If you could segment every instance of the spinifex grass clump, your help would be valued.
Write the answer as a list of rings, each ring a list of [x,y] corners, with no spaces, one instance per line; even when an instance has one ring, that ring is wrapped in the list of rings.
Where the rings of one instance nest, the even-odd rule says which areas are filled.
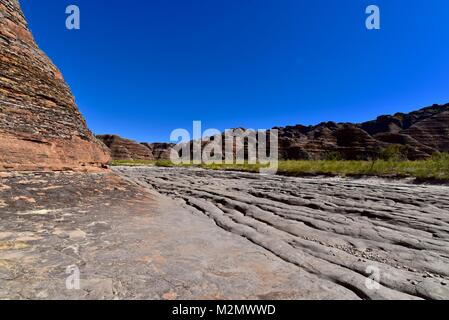
[[[356,160],[352,161],[346,160],[291,160],[279,161],[278,174],[297,176],[306,175],[324,175],[347,176],[367,176],[390,177],[412,177],[422,179],[431,179],[445,181],[449,181],[449,154],[439,153],[426,160],[413,161],[405,160],[398,160],[397,156],[389,160],[378,160],[368,161]],[[224,164],[196,165],[195,167],[214,170],[226,170],[250,172],[258,172],[263,166],[259,164],[246,164]],[[122,161],[114,161],[111,165],[173,167],[177,166],[188,167],[193,167],[193,165],[175,165],[168,160],[149,161],[137,160],[126,160]]]
[[[154,166],[156,162],[157,161],[149,160],[114,160],[109,163],[113,166]]]
[[[437,155],[427,160],[415,161],[375,160],[377,161],[352,161],[336,160],[314,161],[281,161],[279,164],[279,172],[285,174],[297,175],[306,174],[318,174],[352,176],[356,175],[379,176],[384,177],[388,176],[425,178],[443,180],[449,179],[449,155]]]
[[[189,167],[194,166],[185,164],[177,165],[173,164],[170,160],[114,160],[112,161],[111,161],[110,165],[115,166],[146,166],[167,167],[185,167],[183,166]]]

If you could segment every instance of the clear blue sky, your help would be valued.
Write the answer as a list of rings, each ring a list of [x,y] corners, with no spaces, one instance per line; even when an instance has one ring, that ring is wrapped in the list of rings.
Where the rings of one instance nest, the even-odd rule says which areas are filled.
[[[204,127],[222,129],[237,127],[263,129],[291,124],[314,124],[327,120],[359,122],[399,111],[405,112],[436,103],[449,103],[449,0],[205,0],[20,0],[37,42],[61,70],[73,91],[79,106],[93,132],[97,134],[114,133],[140,141],[168,141],[172,129],[191,128],[193,120],[202,120]],[[381,31],[368,31],[365,27],[365,7],[376,3],[381,9]],[[65,28],[65,7],[70,4],[79,5],[81,12],[81,31],[70,31]]]

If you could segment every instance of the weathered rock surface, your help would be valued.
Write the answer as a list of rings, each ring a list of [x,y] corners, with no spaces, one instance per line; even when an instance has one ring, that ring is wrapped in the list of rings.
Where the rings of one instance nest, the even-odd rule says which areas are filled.
[[[103,142],[109,149],[113,160],[154,160],[153,151],[148,145],[140,144],[131,140],[122,138],[116,135],[97,135],[97,138]]]
[[[449,299],[449,188],[444,186],[420,186],[397,182],[321,178],[309,179],[190,169],[116,167],[115,171],[130,182],[110,173],[43,172],[23,173],[0,173],[0,299],[361,299]],[[80,273],[80,289],[67,287],[67,280],[76,266]],[[371,280],[376,274],[380,283],[378,288]]]
[[[358,298],[352,291],[311,274],[302,271],[296,266],[280,259],[268,251],[239,236],[218,228],[212,220],[202,214],[198,215],[193,214],[179,203],[161,195],[152,194],[109,173],[73,173],[69,172],[49,173],[15,173],[3,174],[0,188],[0,299],[354,299]],[[68,277],[73,276],[75,268],[79,270],[80,288],[66,287]]]
[[[277,259],[297,268],[297,276],[318,277],[312,282],[326,288],[338,298],[389,299],[449,299],[449,188],[445,186],[427,186],[377,180],[355,180],[331,178],[317,178],[311,179],[270,176],[233,172],[208,171],[199,169],[161,168],[130,168],[120,167],[115,170],[132,181],[179,201],[195,217],[199,216],[206,217],[216,224],[215,230],[224,229],[230,234],[249,241],[256,248],[263,248]],[[302,280],[298,290],[307,290],[312,283]],[[279,287],[280,298],[291,291]],[[371,279],[378,279],[380,286],[373,285]],[[212,229],[204,232],[216,234]]]
[[[109,158],[106,148],[89,131],[83,118],[76,106],[71,92],[60,73],[45,54],[38,48],[29,29],[17,0],[0,0],[0,170],[10,169],[21,170],[49,169],[53,170],[72,169],[88,169],[98,167],[108,162]]]

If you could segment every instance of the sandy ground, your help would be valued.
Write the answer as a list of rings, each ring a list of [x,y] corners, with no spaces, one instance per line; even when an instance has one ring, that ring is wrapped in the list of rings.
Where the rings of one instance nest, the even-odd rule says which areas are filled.
[[[304,179],[188,169],[132,168],[114,168],[126,181],[112,173],[2,173],[0,183],[0,299],[39,299],[330,299],[449,298],[449,187],[419,186],[398,183],[386,183],[379,180],[359,181],[332,179]],[[75,270],[79,270],[80,287],[73,287]],[[379,280],[380,286],[370,280],[370,276]]]

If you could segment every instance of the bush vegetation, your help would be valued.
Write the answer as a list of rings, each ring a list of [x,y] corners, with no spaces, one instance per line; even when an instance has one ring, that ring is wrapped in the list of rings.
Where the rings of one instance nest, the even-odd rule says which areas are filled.
[[[434,155],[428,159],[415,161],[405,160],[402,156],[401,149],[391,149],[384,151],[379,159],[370,161],[358,160],[291,160],[279,161],[278,174],[295,176],[310,175],[351,176],[405,177],[412,177],[422,179],[428,179],[445,181],[449,181],[449,154],[443,153],[439,153]],[[218,164],[208,165],[204,164],[196,166],[202,168],[216,170],[227,170],[253,172],[258,172],[262,165],[255,164],[233,164],[229,165],[225,164]],[[171,167],[176,166],[168,160],[152,161],[113,161],[111,165],[140,166],[148,166]],[[191,167],[194,165],[180,165],[187,167]]]

